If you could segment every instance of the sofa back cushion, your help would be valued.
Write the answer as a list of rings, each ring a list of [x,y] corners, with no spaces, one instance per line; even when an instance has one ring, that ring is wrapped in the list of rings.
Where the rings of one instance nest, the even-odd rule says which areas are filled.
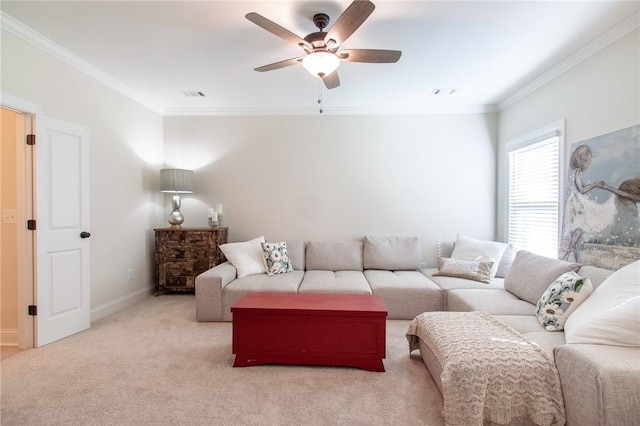
[[[523,300],[536,305],[544,292],[558,277],[567,272],[576,271],[580,268],[581,264],[541,256],[524,250],[519,250],[504,280],[504,288],[511,293]]]
[[[614,271],[598,267],[587,265],[582,265],[580,269],[578,270],[578,274],[581,276],[590,278],[594,290],[608,278]]]
[[[292,265],[295,270],[299,270],[303,271],[305,268],[305,248],[306,244],[305,241],[299,240],[287,240],[287,253]]]
[[[418,237],[395,237],[391,236],[381,237],[376,237],[367,235],[364,239],[363,257],[364,269],[372,269],[396,271],[397,270],[416,270],[421,260],[421,247]]]
[[[363,271],[363,241],[308,241],[306,249],[306,270],[326,270],[331,271],[348,270]]]

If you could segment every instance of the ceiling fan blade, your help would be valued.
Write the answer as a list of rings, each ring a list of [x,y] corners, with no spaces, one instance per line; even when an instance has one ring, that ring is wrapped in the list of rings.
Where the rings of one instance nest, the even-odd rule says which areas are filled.
[[[261,67],[255,68],[255,71],[262,72],[274,70],[294,65],[298,64],[302,61],[302,57],[297,58],[293,58],[266,65]]]
[[[245,18],[269,32],[281,38],[286,41],[312,50],[314,48],[309,43],[295,34],[276,23],[254,12],[252,12],[245,15]]]
[[[355,0],[338,18],[325,37],[325,43],[330,47],[344,43],[362,24],[370,15],[374,11],[375,6],[371,1],[365,0]]]
[[[339,76],[338,75],[337,70],[326,76],[322,77],[322,79],[327,89],[332,89],[338,87],[340,84]]]
[[[393,50],[365,49],[346,49],[340,51],[338,55],[340,59],[350,62],[377,63],[394,63],[398,61],[402,53],[401,51]]]

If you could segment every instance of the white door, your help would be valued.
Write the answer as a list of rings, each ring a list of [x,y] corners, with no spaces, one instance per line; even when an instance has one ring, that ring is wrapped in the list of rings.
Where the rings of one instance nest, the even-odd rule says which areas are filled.
[[[87,128],[38,115],[36,121],[36,237],[37,251],[36,302],[37,306],[35,347],[41,346],[89,328],[90,324],[90,267],[89,208],[89,141]]]

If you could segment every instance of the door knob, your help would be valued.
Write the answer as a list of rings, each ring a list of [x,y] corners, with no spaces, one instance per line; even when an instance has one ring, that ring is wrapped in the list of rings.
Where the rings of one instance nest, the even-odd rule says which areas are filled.
[[[92,235],[88,232],[83,231],[83,232],[80,233],[80,237],[83,238],[88,238]]]

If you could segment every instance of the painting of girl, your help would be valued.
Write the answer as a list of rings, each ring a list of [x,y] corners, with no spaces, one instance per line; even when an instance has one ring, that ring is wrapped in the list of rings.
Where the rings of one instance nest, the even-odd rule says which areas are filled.
[[[616,269],[640,258],[640,217],[638,211],[640,200],[640,125],[571,145],[562,234],[559,257],[563,259],[612,269]]]

